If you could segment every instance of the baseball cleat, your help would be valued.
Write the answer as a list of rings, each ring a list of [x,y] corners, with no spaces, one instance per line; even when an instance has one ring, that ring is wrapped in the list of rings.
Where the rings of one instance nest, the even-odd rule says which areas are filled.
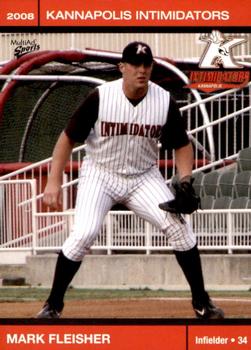
[[[209,300],[206,305],[204,305],[201,307],[199,307],[193,306],[195,314],[198,319],[205,319],[203,320],[212,319],[224,319],[224,313],[222,309],[213,304],[212,300]]]
[[[56,319],[60,318],[61,314],[62,313],[56,310],[56,309],[51,307],[48,303],[46,303],[41,310],[37,315],[36,318],[43,319]]]

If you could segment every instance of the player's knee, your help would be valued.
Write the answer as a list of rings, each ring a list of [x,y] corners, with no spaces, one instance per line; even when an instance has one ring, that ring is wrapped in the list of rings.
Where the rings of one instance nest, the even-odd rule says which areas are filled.
[[[196,244],[196,237],[191,228],[186,222],[179,222],[174,225],[170,225],[164,230],[164,234],[168,237],[168,240],[172,246],[173,249],[179,251],[185,251],[193,248]]]
[[[63,246],[62,250],[64,255],[69,259],[77,262],[78,261],[82,261],[85,256],[90,250],[90,248],[89,247],[75,246]]]
[[[196,245],[196,241],[195,236],[188,236],[186,237],[181,239],[175,240],[170,240],[172,247],[175,251],[187,251],[191,249]]]
[[[186,220],[182,217],[172,213],[166,213],[165,219],[163,221],[161,227],[161,229],[164,233],[169,234],[177,232],[186,230],[187,228],[187,224]]]
[[[65,256],[72,260],[77,261],[81,261],[84,257],[84,256],[90,252],[90,248],[92,245],[93,241],[94,240],[89,237],[89,238],[85,236],[83,237],[76,235],[70,235],[63,245],[62,249]]]

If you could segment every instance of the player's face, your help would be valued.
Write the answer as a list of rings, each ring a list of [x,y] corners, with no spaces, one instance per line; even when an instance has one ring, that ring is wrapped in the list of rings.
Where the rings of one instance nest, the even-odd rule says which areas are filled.
[[[139,65],[134,65],[127,63],[121,63],[120,68],[123,77],[124,85],[125,89],[130,89],[130,91],[146,90],[148,86],[148,82],[151,76],[153,64],[147,65],[143,64],[143,63]]]

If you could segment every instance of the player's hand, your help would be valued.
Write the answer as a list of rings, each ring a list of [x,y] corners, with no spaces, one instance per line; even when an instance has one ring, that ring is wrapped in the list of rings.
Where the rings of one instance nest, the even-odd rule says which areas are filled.
[[[195,211],[200,208],[200,199],[196,194],[192,185],[193,181],[192,179],[189,181],[178,182],[173,185],[175,192],[175,198],[172,200],[162,203],[159,204],[160,209],[173,213],[186,214],[191,214]]]
[[[46,206],[53,210],[58,210],[61,208],[62,204],[62,197],[61,182],[48,181],[44,191],[43,202]]]

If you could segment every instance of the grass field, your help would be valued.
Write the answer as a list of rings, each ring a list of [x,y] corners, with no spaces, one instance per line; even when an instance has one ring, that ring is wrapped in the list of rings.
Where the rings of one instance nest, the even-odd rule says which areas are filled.
[[[190,297],[190,293],[183,291],[173,291],[159,290],[139,289],[121,290],[93,289],[82,289],[70,288],[67,292],[66,296],[66,300],[72,300],[99,299],[140,298],[159,298],[178,297],[182,298],[186,297]],[[49,289],[42,288],[20,287],[2,287],[0,290],[0,302],[17,301],[43,301],[47,297],[49,293]],[[211,291],[210,294],[212,297],[241,298],[251,298],[251,291]]]
[[[119,290],[97,289],[86,289],[70,288],[66,293],[63,317],[72,319],[76,318],[85,319],[93,318],[102,319],[130,318],[128,319],[141,318],[157,319],[166,318],[193,318],[194,314],[191,304],[191,297],[190,292],[142,289]],[[41,308],[49,294],[50,290],[43,288],[35,288],[26,286],[14,287],[9,287],[5,286],[0,288],[0,318],[25,318],[29,319],[34,317]],[[242,319],[240,318],[251,319],[251,291],[210,291],[210,295],[217,305],[223,309],[227,318]]]

